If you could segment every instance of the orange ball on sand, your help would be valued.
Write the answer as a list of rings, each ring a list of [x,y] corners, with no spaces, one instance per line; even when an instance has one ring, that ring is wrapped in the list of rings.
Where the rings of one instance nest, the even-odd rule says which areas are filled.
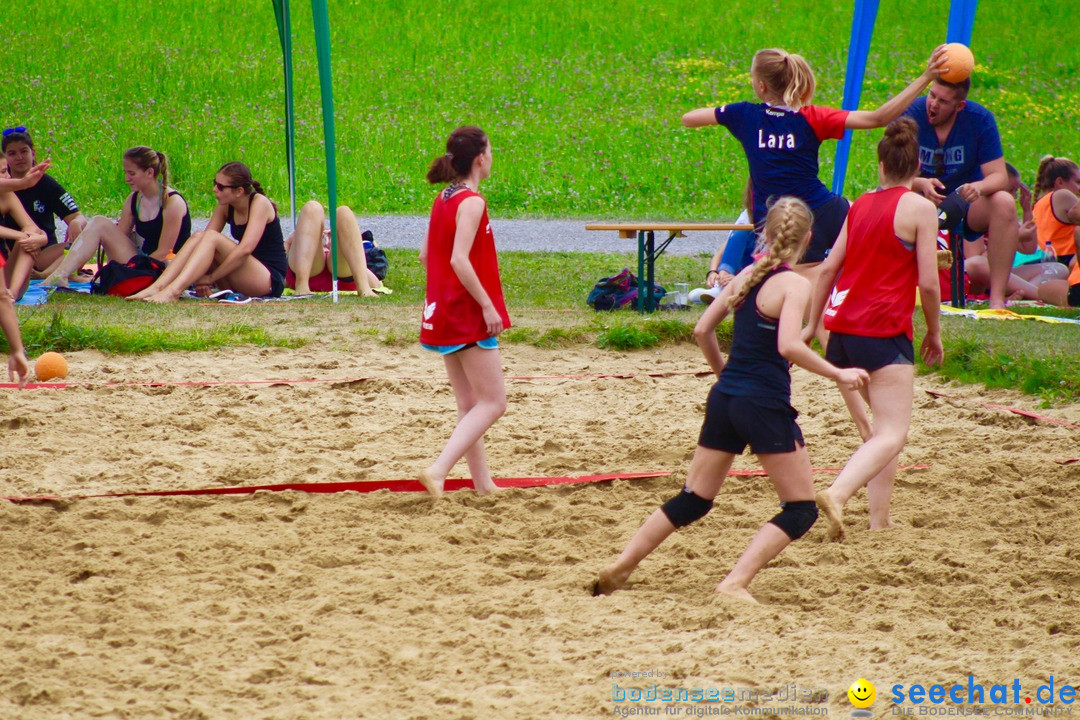
[[[946,45],[947,62],[946,60],[947,70],[940,75],[941,79],[953,83],[961,82],[971,75],[974,65],[974,58],[970,48],[960,43],[950,43]]]
[[[35,364],[35,376],[39,382],[45,382],[57,378],[62,379],[66,378],[68,371],[68,366],[66,361],[63,356],[56,352],[50,351],[41,355],[37,360]]]

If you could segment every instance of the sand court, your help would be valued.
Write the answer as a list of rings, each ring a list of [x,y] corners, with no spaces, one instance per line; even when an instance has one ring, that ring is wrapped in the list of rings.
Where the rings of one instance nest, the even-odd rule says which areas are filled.
[[[710,516],[671,539],[640,566],[625,591],[595,599],[586,590],[648,513],[681,486],[696,440],[710,379],[695,346],[620,354],[586,347],[547,351],[513,344],[502,349],[507,375],[535,377],[508,381],[509,412],[486,436],[495,477],[669,470],[669,478],[503,491],[489,498],[455,491],[438,503],[416,493],[267,493],[222,497],[84,499],[28,505],[1,503],[0,614],[0,718],[581,718],[613,716],[613,684],[639,686],[828,689],[831,714],[850,712],[844,691],[859,676],[878,684],[875,716],[888,715],[890,685],[964,682],[970,672],[987,686],[1019,679],[1031,691],[1054,675],[1058,684],[1080,682],[1080,465],[1054,462],[1080,455],[1080,431],[980,407],[979,402],[1021,407],[1080,425],[1080,407],[1038,410],[1028,397],[917,378],[913,427],[901,462],[928,468],[900,472],[894,499],[894,530],[868,533],[863,493],[847,505],[847,541],[826,544],[823,522],[761,572],[751,589],[766,606],[752,607],[715,597],[712,590],[758,526],[776,512],[775,496],[764,478],[731,477]],[[302,482],[409,478],[438,452],[452,426],[453,399],[438,359],[414,347],[386,349],[372,342],[369,352],[262,349],[130,357],[70,353],[71,381],[323,380],[327,382],[271,385],[83,387],[4,393],[3,495],[73,494]],[[832,384],[795,369],[794,400],[815,468],[840,466],[859,442]],[[648,670],[665,674],[626,680],[621,674]],[[739,459],[735,469],[755,469],[753,459]],[[950,399],[930,397],[922,389],[946,391]],[[834,475],[814,475],[821,489]]]

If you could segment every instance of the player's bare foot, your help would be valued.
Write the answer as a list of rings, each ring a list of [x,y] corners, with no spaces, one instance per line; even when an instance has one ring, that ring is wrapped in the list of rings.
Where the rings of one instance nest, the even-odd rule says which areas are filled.
[[[815,501],[818,507],[825,516],[828,526],[827,530],[828,538],[833,541],[842,541],[844,534],[842,519],[842,509],[835,502],[830,495],[828,490],[819,491],[815,496]]]
[[[609,595],[620,589],[624,586],[630,575],[630,571],[622,571],[614,565],[602,569],[598,576],[598,580],[594,583],[592,592],[593,596],[605,595]]]
[[[442,497],[444,492],[444,479],[435,477],[428,469],[421,471],[418,478],[420,482],[424,487],[433,497],[437,499]]]
[[[296,281],[294,290],[295,294],[299,296],[312,294],[310,287],[307,283],[302,284]]]
[[[158,304],[166,304],[174,302],[178,300],[178,295],[174,295],[170,293],[160,292],[143,299],[147,302]]]
[[[760,604],[749,592],[746,588],[726,585],[723,581],[716,586],[716,593],[738,600],[755,604]]]
[[[886,519],[883,521],[877,521],[873,519],[868,523],[870,531],[885,530],[892,528],[893,526],[891,519]]]
[[[43,279],[41,285],[45,286],[59,287],[68,288],[68,278],[59,275],[54,273]]]
[[[156,293],[157,289],[151,286],[139,292],[128,296],[124,300],[133,301],[142,300]]]
[[[494,493],[499,490],[498,486],[493,483],[490,479],[485,482],[481,482],[474,479],[473,482],[475,491],[478,495],[485,496]]]

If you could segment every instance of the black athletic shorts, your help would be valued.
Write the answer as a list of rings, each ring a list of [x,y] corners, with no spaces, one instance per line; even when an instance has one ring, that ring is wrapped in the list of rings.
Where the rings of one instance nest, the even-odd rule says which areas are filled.
[[[850,205],[844,197],[838,196],[813,209],[813,222],[810,243],[801,263],[816,263],[824,260],[833,246],[845,222]]]
[[[1080,284],[1076,284],[1070,286],[1067,298],[1068,298],[1069,307],[1080,308]]]
[[[753,454],[767,454],[791,452],[804,445],[803,435],[796,421],[798,413],[790,404],[781,399],[729,395],[721,391],[714,385],[708,396],[705,419],[700,432],[698,444],[706,448],[740,455],[748,445]]]
[[[886,338],[869,337],[832,332],[828,341],[825,358],[834,365],[840,368],[861,368],[871,373],[886,366],[895,364],[914,365],[914,351],[912,341],[904,334]]]

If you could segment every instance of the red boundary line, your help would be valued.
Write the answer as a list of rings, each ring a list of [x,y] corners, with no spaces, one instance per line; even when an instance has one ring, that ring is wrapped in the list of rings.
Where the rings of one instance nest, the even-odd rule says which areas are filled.
[[[362,376],[360,377],[260,380],[204,381],[86,382],[69,383],[63,382],[50,382],[28,383],[24,389],[28,390],[41,389],[110,388],[121,387],[207,387],[230,386],[310,384],[329,383],[351,383],[384,380],[392,381],[415,380],[445,383],[449,381],[444,377],[418,376],[395,376],[373,377]],[[712,371],[676,371],[645,373],[612,373],[608,374],[564,375],[506,376],[505,380],[514,381],[569,379],[631,379],[637,377],[661,378],[679,376],[705,376],[713,374]],[[0,383],[0,389],[17,389],[18,383]]]
[[[977,405],[988,409],[1004,411],[1031,419],[1052,424],[1076,429],[1080,429],[1079,425],[1063,420],[1004,405],[971,401],[941,392],[929,390],[923,390],[929,395],[933,397],[954,400],[958,402]]]
[[[385,480],[381,481],[350,481],[315,483],[292,483],[268,485],[157,491],[146,491],[64,496],[4,497],[12,503],[23,503],[95,498],[148,497],[210,495],[230,495],[251,494],[258,491],[280,491],[291,490],[312,493],[336,493],[350,491],[365,493],[380,490],[395,492],[427,492],[418,480]],[[648,471],[633,473],[578,476],[509,478],[494,479],[499,488],[529,488],[553,485],[593,483],[624,479],[645,479],[671,475],[666,471]],[[473,487],[471,479],[448,479],[443,489],[450,491]]]
[[[749,477],[762,477],[767,475],[766,471],[759,469],[754,470],[729,470],[728,476]],[[834,472],[839,473],[843,468],[841,467],[824,467],[820,468],[812,468],[810,472],[817,473]],[[897,470],[922,470],[929,469],[932,465],[900,465]]]

